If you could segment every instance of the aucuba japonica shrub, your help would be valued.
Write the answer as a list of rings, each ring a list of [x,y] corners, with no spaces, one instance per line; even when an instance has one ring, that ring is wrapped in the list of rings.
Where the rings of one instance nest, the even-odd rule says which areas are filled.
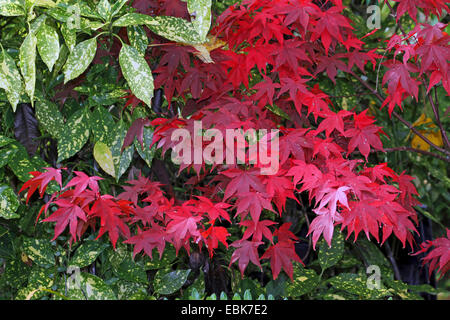
[[[67,27],[70,17],[64,2],[51,7],[44,18],[33,19],[19,53],[20,74],[6,49],[2,48],[4,70],[9,70],[0,81],[14,110],[24,92],[47,132],[58,141],[55,165],[29,172],[32,176],[20,188],[29,203],[35,192],[46,199],[37,216],[37,221],[54,223],[53,241],[68,231],[69,243],[76,243],[94,232],[97,240],[107,234],[114,249],[120,241],[133,247],[133,257],[144,255],[161,259],[169,246],[174,246],[176,254],[206,251],[211,260],[219,250],[228,268],[238,267],[242,280],[249,271],[270,267],[272,280],[276,280],[283,271],[294,281],[294,266],[305,265],[298,249],[299,241],[310,242],[313,251],[317,249],[321,238],[330,249],[341,236],[357,243],[364,237],[380,245],[395,237],[403,246],[417,251],[419,193],[408,171],[395,172],[390,163],[374,160],[385,151],[382,141],[391,138],[377,121],[376,112],[367,105],[338,105],[323,84],[327,81],[336,87],[341,82],[359,85],[380,104],[379,109],[411,130],[429,149],[407,147],[408,151],[449,163],[450,148],[437,90],[438,85],[450,94],[448,73],[449,37],[444,23],[418,23],[418,14],[440,18],[449,10],[443,1],[421,1],[399,0],[385,4],[398,26],[398,31],[374,48],[367,43],[383,31],[375,29],[360,36],[357,25],[348,17],[345,1],[282,0],[278,1],[250,0],[231,5],[218,16],[211,17],[211,1],[134,1],[130,7],[125,0],[113,3],[98,1],[95,15],[81,5],[81,28],[76,31]],[[64,100],[73,94],[88,95],[83,109],[74,110],[66,122],[47,92],[37,92],[35,71],[36,48],[42,60],[56,79],[65,91]],[[166,169],[156,169],[157,179],[130,170],[127,182],[120,179],[132,162],[134,149],[150,167],[158,157],[170,166],[169,153],[181,143],[172,137],[179,128],[191,134],[181,145],[194,161],[176,165],[172,178],[163,177]],[[440,139],[435,140],[401,116],[412,98],[430,104]],[[425,242],[419,254],[435,247],[423,260],[442,275],[448,271],[450,260],[448,237]],[[266,142],[266,154],[278,156],[277,171],[271,174],[260,173],[266,165],[251,150],[252,144],[244,132],[250,130],[268,132],[277,128],[279,136],[276,148],[271,134],[258,135],[257,140]],[[93,157],[102,171],[84,172],[68,161],[87,143],[90,130],[94,138]],[[196,148],[206,149],[213,139],[197,141],[196,122],[201,122],[204,130],[215,129],[215,163],[195,158]],[[93,84],[105,65],[118,66],[110,77],[110,91],[101,94],[82,82]],[[216,150],[231,150],[218,136],[225,137],[227,129],[237,132],[236,143],[244,141],[244,148],[231,144],[233,158]],[[67,26],[59,30],[64,39],[67,57],[64,63],[54,51],[59,45],[55,24]],[[92,106],[113,104],[122,102],[116,122],[104,107],[91,112]],[[102,187],[105,173],[117,179],[114,189]],[[401,24],[404,15],[417,22],[410,31]],[[298,235],[300,218],[308,230],[301,241]],[[2,6],[2,13],[20,12],[17,6]],[[376,87],[367,81],[369,72],[377,74]],[[174,188],[171,178],[183,185],[182,191]],[[248,161],[240,162],[237,155],[240,149]],[[127,129],[123,122],[126,114],[131,120]],[[127,91],[116,88],[119,78]]]

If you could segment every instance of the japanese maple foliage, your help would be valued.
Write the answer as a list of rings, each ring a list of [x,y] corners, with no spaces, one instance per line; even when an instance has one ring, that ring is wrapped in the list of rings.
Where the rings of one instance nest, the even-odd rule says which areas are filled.
[[[364,47],[364,42],[355,36],[352,21],[343,15],[344,9],[340,0],[328,1],[328,6],[320,6],[309,0],[244,0],[241,5],[232,6],[218,17],[211,34],[226,45],[209,52],[214,63],[205,63],[195,55],[192,47],[175,45],[155,46],[149,56],[160,56],[155,72],[155,87],[163,89],[170,106],[174,96],[195,100],[197,108],[181,117],[136,120],[127,135],[125,145],[131,144],[135,136],[142,143],[143,126],[154,127],[153,144],[165,153],[178,144],[170,138],[175,129],[184,128],[194,134],[194,121],[202,121],[203,129],[214,128],[225,134],[226,129],[257,130],[279,128],[279,171],[272,175],[262,175],[260,169],[265,166],[257,158],[254,164],[211,165],[207,163],[182,164],[178,170],[194,174],[188,183],[197,185],[187,199],[167,198],[160,185],[142,176],[130,181],[118,197],[100,194],[97,184],[98,177],[89,177],[79,172],[45,207],[45,212],[52,203],[59,208],[43,221],[56,222],[55,238],[68,226],[73,240],[79,239],[89,226],[94,227],[100,222],[99,237],[107,232],[114,246],[120,236],[134,246],[134,254],[141,252],[150,256],[155,247],[162,256],[167,243],[171,243],[178,252],[182,247],[189,253],[192,246],[205,247],[211,257],[221,244],[232,252],[230,265],[236,262],[242,275],[250,263],[262,269],[261,260],[269,260],[274,280],[283,269],[292,279],[292,262],[303,263],[295,251],[294,243],[299,239],[289,230],[290,224],[280,222],[289,199],[303,206],[299,194],[305,193],[315,214],[308,231],[315,249],[321,235],[330,246],[336,226],[347,230],[347,238],[353,234],[355,242],[361,232],[383,244],[391,235],[412,246],[417,217],[413,207],[418,204],[417,193],[409,175],[396,173],[385,163],[372,165],[368,163],[369,153],[384,150],[380,137],[384,132],[367,111],[335,110],[326,92],[322,91],[316,77],[324,72],[334,83],[338,72],[350,73],[364,70],[367,64],[377,65],[383,57]],[[425,80],[427,91],[441,80],[450,94],[448,74],[448,36],[442,31],[444,26],[420,24],[410,34],[402,36],[394,35],[387,45],[387,49],[403,55],[403,60],[397,57],[384,63],[387,68],[382,83],[387,86],[388,95],[382,106],[387,105],[390,113],[409,95],[417,98],[418,88]],[[439,15],[446,6],[442,1],[422,1],[396,0],[400,5],[397,11],[399,17],[407,12],[415,18],[417,7]],[[48,181],[54,179],[61,185],[60,173],[48,168],[47,173],[37,173],[22,189],[30,188],[27,198],[39,187],[41,196]],[[444,239],[431,243],[437,247],[426,259],[436,265],[439,256],[440,271],[448,270],[448,254],[440,249],[445,246]],[[184,16],[183,7],[170,5],[163,7],[154,5],[157,12]],[[235,241],[230,241],[229,226],[237,225],[245,229],[239,234],[233,234]],[[140,12],[152,14],[144,4],[138,0]],[[414,35],[418,41],[404,41]],[[291,120],[286,120],[280,113],[287,114]],[[251,157],[248,147],[244,155]]]

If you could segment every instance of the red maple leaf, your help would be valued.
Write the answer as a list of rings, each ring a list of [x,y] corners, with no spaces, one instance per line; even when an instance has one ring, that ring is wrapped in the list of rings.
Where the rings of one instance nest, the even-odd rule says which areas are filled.
[[[97,193],[99,189],[97,181],[99,180],[103,180],[103,178],[96,176],[89,177],[89,176],[82,172],[78,171],[74,171],[76,177],[72,178],[66,185],[62,190],[66,190],[71,187],[75,186],[74,193],[75,198],[85,191],[88,186],[93,191]]]
[[[26,181],[19,191],[19,193],[23,192],[25,189],[29,188],[27,195],[26,204],[39,186],[39,191],[40,197],[42,197],[47,187],[48,183],[53,180],[54,180],[62,187],[61,169],[47,168],[43,168],[47,170],[44,172],[34,171],[29,173],[34,176],[30,180]]]
[[[429,240],[421,244],[421,250],[420,250],[412,255],[415,255],[428,252],[428,253],[423,259],[423,263],[429,263],[429,276],[431,276],[433,270],[437,269],[440,274],[439,280],[450,270],[450,229],[447,229],[446,237],[441,237],[431,241]]]
[[[136,254],[142,251],[152,259],[152,252],[154,248],[158,249],[160,260],[164,251],[166,242],[165,237],[165,232],[161,226],[154,224],[151,228],[141,231],[143,230],[138,229],[137,235],[129,238],[123,243],[131,244],[135,245],[133,252],[133,259],[136,255]]]
[[[52,203],[59,206],[58,210],[56,210],[51,216],[41,221],[46,222],[56,222],[54,233],[54,238],[51,240],[55,240],[64,230],[68,225],[72,237],[76,242],[77,236],[77,232],[78,220],[80,219],[85,222],[87,221],[86,215],[83,209],[77,204],[64,198],[60,198]]]
[[[262,270],[259,260],[260,260],[257,249],[259,245],[263,244],[263,242],[252,241],[244,240],[237,240],[230,244],[231,246],[236,248],[231,257],[229,266],[238,260],[238,265],[241,273],[241,277],[243,278],[245,270],[250,261],[257,266]]]

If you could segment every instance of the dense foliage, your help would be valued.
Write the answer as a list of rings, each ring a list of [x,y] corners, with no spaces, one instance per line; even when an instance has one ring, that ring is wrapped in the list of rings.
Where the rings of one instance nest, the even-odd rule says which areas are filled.
[[[442,278],[450,267],[448,217],[450,144],[448,138],[449,36],[446,32],[446,3],[434,0],[397,0],[373,4],[379,9],[380,29],[369,29],[367,10],[371,1],[249,0],[245,1],[175,0],[96,1],[0,0],[0,81],[2,108],[0,217],[1,298],[85,299],[214,298],[415,299],[437,295],[434,278]],[[192,162],[175,164],[170,153],[180,147]],[[276,170],[267,174],[273,163],[252,151],[256,143],[269,157],[277,156]],[[172,139],[181,128],[190,135],[188,139]],[[231,144],[217,137],[226,137],[231,129],[236,135]]]

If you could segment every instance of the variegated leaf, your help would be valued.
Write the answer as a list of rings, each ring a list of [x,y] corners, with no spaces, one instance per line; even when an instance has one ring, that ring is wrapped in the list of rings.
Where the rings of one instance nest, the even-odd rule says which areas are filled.
[[[323,238],[320,244],[318,259],[322,269],[324,270],[335,265],[342,258],[344,250],[344,238],[341,232],[335,230],[331,245],[331,249],[328,245]]]
[[[319,277],[314,270],[305,268],[301,265],[295,262],[294,266],[293,279],[293,283],[289,283],[286,287],[286,295],[290,297],[299,297],[305,294],[310,292],[316,288],[320,281]]]
[[[53,103],[47,100],[40,99],[36,102],[35,111],[36,116],[41,126],[56,139],[60,139],[64,131],[64,120],[62,115],[57,106]]]
[[[2,185],[1,187],[0,185],[0,217],[7,219],[9,219],[18,218],[19,216],[16,212],[19,206],[19,202],[16,195],[11,187],[6,185]]]
[[[33,106],[36,77],[36,62],[35,64],[36,56],[36,46],[37,40],[35,35],[30,32],[25,38],[20,48],[19,53],[20,67],[24,81],[25,87],[25,91],[30,98],[30,101]]]
[[[22,4],[22,1],[16,0],[0,0],[0,16],[21,16],[26,14],[26,12]]]
[[[28,283],[25,288],[21,288],[17,294],[15,299],[17,300],[34,299],[32,300],[39,299],[48,293],[40,289],[49,289],[53,286],[56,273],[53,267],[48,269],[34,265],[32,269],[28,279]]]
[[[14,111],[15,111],[21,95],[24,89],[21,76],[13,59],[4,49],[0,55],[0,88],[5,89],[8,99]]]
[[[115,128],[115,123],[111,114],[107,109],[101,106],[97,106],[90,116],[90,123],[91,131],[93,135],[96,142],[99,141],[109,145],[112,141],[114,137],[113,135]]]
[[[87,266],[93,263],[104,249],[108,248],[108,244],[102,243],[92,240],[88,240],[78,247],[74,255],[70,261],[69,265],[72,266],[82,268]]]
[[[135,138],[134,143],[135,147],[138,153],[142,159],[146,162],[149,167],[151,167],[152,162],[155,152],[156,148],[155,144],[151,149],[150,147],[152,140],[153,136],[153,132],[152,128],[148,127],[144,127],[143,130],[143,143],[144,149],[142,149],[142,147],[139,142]]]
[[[190,269],[184,270],[175,270],[175,271],[160,269],[156,274],[154,278],[153,285],[155,292],[165,295],[174,293],[181,288],[186,281],[189,274],[191,270]]]
[[[211,0],[187,0],[187,7],[189,12],[191,16],[191,20],[194,28],[197,32],[202,42],[206,42],[206,37],[209,31],[211,24]]]
[[[52,246],[48,239],[24,238],[23,243],[23,249],[26,255],[37,264],[44,267],[55,264],[54,253]]]
[[[151,106],[151,100],[153,96],[154,85],[153,84],[153,78],[151,70],[143,56],[140,55],[137,49],[126,44],[123,44],[119,56],[119,61],[122,72],[131,90],[136,97],[143,101],[149,106]]]
[[[110,16],[111,12],[111,5],[109,1],[107,0],[100,0],[97,5],[97,12],[103,19],[103,20],[107,21]]]
[[[84,145],[87,141],[89,136],[89,120],[85,110],[82,109],[75,112],[68,120],[65,126],[65,130],[58,141],[58,162],[62,161],[69,158],[77,153]]]
[[[115,177],[115,168],[112,154],[110,148],[104,143],[100,141],[97,141],[94,147],[93,154],[95,159],[100,166],[105,172],[114,177]]]
[[[37,47],[40,55],[42,59],[47,66],[50,71],[52,71],[53,67],[59,56],[60,48],[59,39],[58,34],[54,28],[44,23],[39,29],[36,36],[37,38]]]
[[[64,76],[64,84],[82,74],[88,67],[92,61],[94,57],[96,52],[97,46],[96,38],[92,38],[82,42],[77,45],[70,54],[68,58],[66,63],[63,68]]]
[[[65,42],[70,52],[75,48],[76,44],[76,30],[67,26],[67,23],[63,23],[60,28],[60,30],[63,36]]]
[[[69,286],[67,293],[68,299],[83,300],[118,300],[111,288],[100,278],[94,275],[84,272],[79,273],[74,275],[80,278],[73,282],[76,284]]]
[[[122,16],[113,23],[113,27],[125,27],[133,25],[157,25],[159,24],[155,19],[154,17],[138,13],[128,13]]]
[[[133,25],[127,27],[127,33],[130,44],[136,49],[137,49],[140,54],[144,56],[149,43],[147,35],[145,31],[142,26],[138,25],[134,26]]]
[[[110,149],[112,154],[115,170],[115,175],[117,182],[123,174],[128,168],[131,162],[134,152],[134,145],[128,146],[122,153],[121,150],[125,136],[127,132],[125,125],[121,122],[117,127],[114,136],[114,140],[111,145]]]
[[[119,12],[122,8],[127,2],[129,0],[116,0],[116,2],[112,5],[111,10],[111,15],[112,17],[119,13]]]
[[[204,42],[204,41],[198,33],[191,22],[180,18],[169,16],[156,16],[151,24],[147,23],[148,28],[155,33],[168,39],[169,40],[182,43],[191,44],[200,44]]]

